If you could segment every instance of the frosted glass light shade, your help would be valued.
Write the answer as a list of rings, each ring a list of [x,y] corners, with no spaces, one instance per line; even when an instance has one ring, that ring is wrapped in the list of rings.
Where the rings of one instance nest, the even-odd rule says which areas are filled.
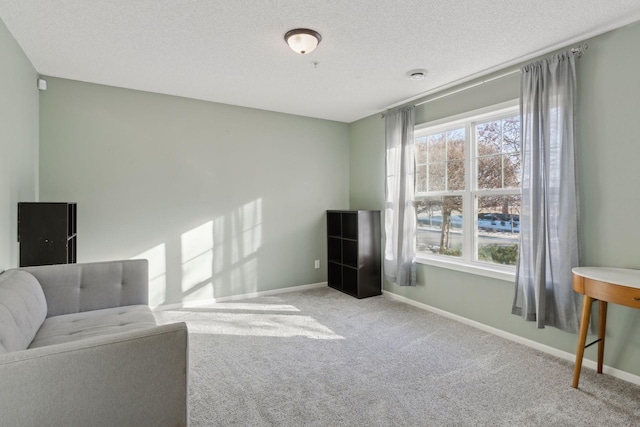
[[[305,29],[295,29],[285,33],[285,40],[292,50],[299,54],[307,54],[314,50],[321,40],[320,34],[313,30]]]

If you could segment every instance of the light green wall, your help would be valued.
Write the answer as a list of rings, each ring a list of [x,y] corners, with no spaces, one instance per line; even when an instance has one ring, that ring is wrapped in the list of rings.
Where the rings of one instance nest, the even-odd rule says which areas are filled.
[[[40,183],[42,201],[74,201],[78,203],[78,261],[91,261],[143,256],[151,260],[151,304],[167,304],[229,296],[326,281],[325,209],[345,209],[349,202],[349,133],[347,124],[47,77],[49,89],[41,94],[41,145]],[[321,259],[321,269],[314,269],[314,259]]]
[[[350,162],[349,166],[350,176],[350,206],[354,209],[382,209],[385,197],[384,180],[385,163],[384,148],[385,144],[384,137],[385,130],[384,119],[378,114],[355,122],[350,125]]]
[[[22,201],[36,201],[38,190],[38,122],[39,118],[37,80],[38,76],[34,68],[10,33],[2,20],[0,20],[0,270],[18,266],[17,219],[17,202]]]
[[[640,117],[640,50],[636,48],[640,40],[640,24],[637,23],[588,40],[588,51],[578,62],[579,98],[577,109],[577,144],[583,265],[611,266],[640,269],[640,229],[635,220],[640,217],[640,199],[637,195],[637,187],[640,180],[640,145],[638,141]],[[385,289],[414,300],[571,353],[575,352],[576,336],[551,327],[540,330],[510,313],[514,287],[512,283],[426,265],[418,265],[418,286],[410,288],[385,283]],[[351,124],[350,197],[351,208],[384,209],[384,122],[377,114]],[[423,123],[519,97],[519,75],[514,74],[417,107],[416,123]],[[609,310],[605,364],[640,376],[640,311],[611,304]],[[586,358],[596,359],[594,346],[586,351]]]

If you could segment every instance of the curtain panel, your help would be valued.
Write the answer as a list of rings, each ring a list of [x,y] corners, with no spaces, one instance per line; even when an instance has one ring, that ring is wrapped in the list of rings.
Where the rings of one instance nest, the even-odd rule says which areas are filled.
[[[416,217],[414,201],[415,175],[414,134],[415,106],[410,106],[387,112],[385,116],[386,150],[386,186],[384,271],[385,279],[400,286],[412,286],[416,284],[415,254],[416,250]]]
[[[579,265],[578,218],[578,201],[575,162],[574,112],[576,100],[576,78],[574,53],[568,51],[524,66],[521,70],[522,181],[521,236],[516,278],[515,295],[511,312],[529,321],[536,321],[538,328],[553,326],[568,332],[578,332],[581,297],[572,290],[572,268]]]

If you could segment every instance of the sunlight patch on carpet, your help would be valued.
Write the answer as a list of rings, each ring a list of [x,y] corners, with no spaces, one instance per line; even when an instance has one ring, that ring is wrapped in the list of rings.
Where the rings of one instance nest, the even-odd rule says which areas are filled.
[[[337,334],[310,316],[297,314],[301,311],[292,305],[272,304],[225,303],[217,303],[208,307],[188,308],[177,310],[157,311],[156,315],[162,322],[177,321],[187,322],[189,333],[202,334],[279,337],[295,337],[300,336],[315,339],[331,340],[345,338]]]

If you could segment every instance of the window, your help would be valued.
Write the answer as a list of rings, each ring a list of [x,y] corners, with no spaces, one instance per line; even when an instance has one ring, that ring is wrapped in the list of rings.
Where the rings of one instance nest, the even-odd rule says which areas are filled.
[[[517,103],[510,103],[416,127],[415,133],[416,181],[416,210],[418,223],[417,242],[417,253],[421,260],[447,260],[454,263],[501,269],[512,272],[517,260],[518,248],[521,192],[520,188],[521,168],[520,116]]]

